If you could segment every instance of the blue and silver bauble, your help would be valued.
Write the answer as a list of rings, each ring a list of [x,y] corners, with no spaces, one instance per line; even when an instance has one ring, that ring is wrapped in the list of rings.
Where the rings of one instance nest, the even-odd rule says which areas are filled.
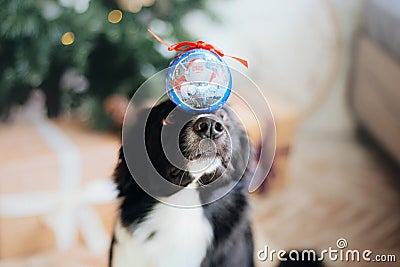
[[[208,50],[196,48],[185,52],[181,54],[170,63],[166,79],[166,87],[169,98],[180,108],[186,111],[197,113],[207,113],[212,112],[220,108],[227,100],[230,94],[232,87],[232,77],[228,65],[216,54]]]

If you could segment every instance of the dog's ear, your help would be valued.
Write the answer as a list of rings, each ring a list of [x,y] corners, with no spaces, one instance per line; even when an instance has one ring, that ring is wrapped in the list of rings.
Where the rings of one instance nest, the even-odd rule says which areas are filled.
[[[118,164],[114,176],[120,196],[134,193],[141,188],[151,189],[152,194],[159,196],[169,193],[166,189],[162,175],[154,166],[157,162],[152,163],[151,158],[156,158],[161,157],[162,153],[161,146],[161,128],[163,116],[172,108],[170,102],[164,102],[152,108],[145,108],[134,114],[131,114],[133,122],[130,125],[129,122],[124,124],[122,140],[123,145],[120,151]]]

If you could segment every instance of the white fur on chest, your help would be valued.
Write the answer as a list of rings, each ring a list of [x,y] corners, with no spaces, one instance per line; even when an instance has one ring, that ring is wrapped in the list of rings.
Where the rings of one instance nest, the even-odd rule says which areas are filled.
[[[211,225],[204,215],[203,211],[197,191],[190,189],[184,189],[168,198],[175,198],[171,201],[175,203],[176,198],[183,199],[191,198],[189,202],[199,202],[196,208],[182,208],[170,206],[163,203],[156,204],[156,205],[143,222],[136,226],[133,232],[124,228],[118,222],[115,230],[116,240],[113,250],[113,267],[130,267],[134,266],[155,267],[199,267],[213,238],[213,231]]]

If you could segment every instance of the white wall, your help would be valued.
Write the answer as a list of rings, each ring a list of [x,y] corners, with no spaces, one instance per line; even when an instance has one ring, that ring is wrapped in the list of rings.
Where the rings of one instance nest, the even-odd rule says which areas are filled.
[[[362,0],[332,0],[331,2],[337,17],[340,29],[339,34],[335,28],[335,23],[330,14],[329,0],[250,0],[246,1],[234,0],[209,0],[208,5],[221,19],[220,23],[211,20],[202,13],[193,13],[186,18],[185,23],[191,32],[205,41],[215,44],[228,54],[244,57],[249,60],[250,66],[247,71],[237,63],[227,59],[232,66],[247,73],[267,94],[272,93],[278,94],[286,100],[288,104],[302,107],[308,106],[321,91],[332,89],[332,82],[327,89],[327,81],[334,70],[338,58],[341,63],[340,74],[335,81],[334,92],[330,96],[332,103],[317,112],[325,117],[329,114],[341,113],[336,124],[347,125],[345,112],[343,108],[343,87],[346,76],[349,42],[353,33]],[[339,37],[343,40],[344,50],[340,51],[337,41]],[[319,125],[322,119],[317,119]]]

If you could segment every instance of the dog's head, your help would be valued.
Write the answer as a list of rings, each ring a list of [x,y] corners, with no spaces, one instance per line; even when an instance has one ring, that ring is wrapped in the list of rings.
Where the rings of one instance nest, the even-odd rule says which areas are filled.
[[[178,109],[175,104],[168,100],[150,109],[144,110],[136,116],[138,120],[124,136],[124,145],[125,158],[132,161],[130,165],[133,176],[146,181],[150,183],[155,176],[159,176],[171,183],[183,187],[190,185],[201,186],[212,184],[223,185],[232,182],[236,182],[249,172],[253,161],[250,144],[246,134],[237,119],[228,107],[222,108],[213,113],[203,114],[191,114]],[[124,153],[120,153],[124,161]]]

